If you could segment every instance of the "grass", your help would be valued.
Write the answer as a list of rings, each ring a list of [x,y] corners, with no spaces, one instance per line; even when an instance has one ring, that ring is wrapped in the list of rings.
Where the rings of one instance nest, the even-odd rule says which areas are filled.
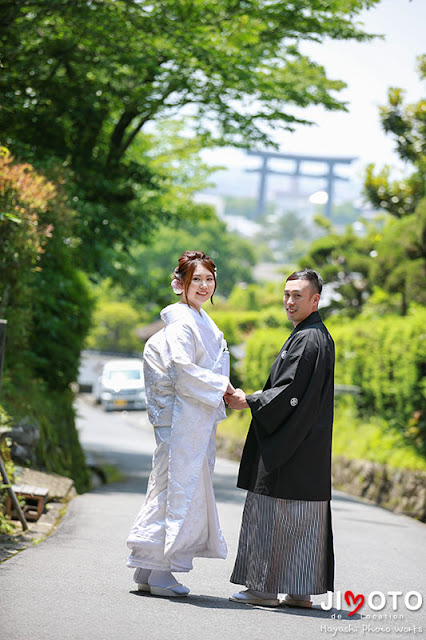
[[[349,405],[336,408],[333,436],[333,455],[343,456],[350,459],[361,459],[384,464],[392,468],[409,469],[415,471],[426,471],[426,460],[403,436],[399,431],[389,425],[383,418],[373,417],[364,420],[356,416],[354,408]]]
[[[389,426],[386,421],[378,417],[372,417],[364,420],[358,417],[354,408],[351,404],[340,403],[336,406],[333,435],[333,455],[345,457],[351,459],[360,459],[385,464],[392,468],[409,469],[415,471],[426,471],[426,459],[395,429]],[[232,458],[237,459],[249,427],[251,416],[249,411],[234,411],[228,410],[228,419],[219,424],[218,429],[219,453],[227,455]]]

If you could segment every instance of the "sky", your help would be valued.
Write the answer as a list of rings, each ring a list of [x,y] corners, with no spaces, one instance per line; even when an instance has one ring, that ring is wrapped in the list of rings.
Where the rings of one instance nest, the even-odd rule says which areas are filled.
[[[365,166],[372,162],[379,166],[390,164],[404,172],[403,166],[395,152],[392,138],[383,132],[379,118],[379,106],[387,104],[387,91],[390,86],[405,88],[407,102],[415,102],[425,95],[425,83],[421,82],[416,69],[416,56],[426,52],[426,0],[383,0],[378,6],[361,14],[359,18],[367,32],[384,35],[384,40],[376,39],[370,42],[327,41],[323,43],[306,45],[306,50],[316,62],[323,64],[330,78],[344,80],[349,86],[338,94],[341,99],[348,102],[348,112],[328,112],[318,107],[309,108],[300,112],[303,116],[316,122],[316,126],[299,126],[294,133],[284,132],[275,135],[275,140],[280,144],[280,152],[317,155],[352,156],[357,158],[349,170],[349,175],[355,180],[361,181]],[[224,165],[232,169],[259,166],[259,159],[248,157],[244,151],[229,148],[218,150],[205,150],[202,157],[207,163]]]

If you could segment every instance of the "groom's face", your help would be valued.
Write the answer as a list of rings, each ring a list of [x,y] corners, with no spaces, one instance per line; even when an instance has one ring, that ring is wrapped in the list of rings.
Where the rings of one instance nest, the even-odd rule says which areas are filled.
[[[318,309],[320,295],[314,291],[309,280],[291,280],[286,282],[283,301],[286,312],[289,319],[295,327],[312,313]]]

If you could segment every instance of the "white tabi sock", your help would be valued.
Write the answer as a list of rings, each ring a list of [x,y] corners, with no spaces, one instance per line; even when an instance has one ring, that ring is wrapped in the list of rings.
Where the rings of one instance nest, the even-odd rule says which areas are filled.
[[[179,584],[171,572],[163,571],[152,571],[148,579],[148,584],[151,586],[159,587],[164,589],[175,585]]]
[[[135,583],[142,584],[146,584],[148,583],[148,579],[151,573],[150,569],[141,568],[137,568],[134,573],[133,579]]]

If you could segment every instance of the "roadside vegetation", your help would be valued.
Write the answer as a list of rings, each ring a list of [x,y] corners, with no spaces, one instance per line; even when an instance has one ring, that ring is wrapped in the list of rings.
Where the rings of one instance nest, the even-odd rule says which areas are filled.
[[[0,27],[2,87],[0,126],[0,317],[7,319],[6,352],[0,396],[0,413],[11,426],[24,419],[33,422],[40,434],[33,464],[73,478],[79,492],[89,488],[90,478],[76,431],[73,404],[80,354],[84,347],[130,351],[143,349],[136,330],[156,319],[160,308],[176,299],[170,288],[170,273],[180,252],[196,245],[210,254],[218,266],[219,284],[213,315],[233,348],[232,379],[248,389],[254,382],[254,369],[263,373],[286,329],[279,286],[254,283],[253,266],[268,253],[268,244],[276,235],[289,250],[273,259],[318,268],[337,293],[324,313],[332,321],[348,353],[354,348],[358,358],[379,357],[374,340],[376,317],[389,316],[388,328],[400,348],[406,378],[387,385],[386,369],[371,375],[359,402],[343,408],[356,420],[394,430],[412,450],[424,455],[424,410],[418,401],[425,389],[424,372],[416,359],[424,336],[411,326],[425,301],[425,102],[405,106],[402,90],[392,89],[381,115],[385,131],[395,136],[398,151],[412,172],[401,179],[392,179],[390,169],[367,168],[365,195],[378,212],[378,220],[364,222],[365,233],[357,236],[350,225],[341,231],[341,222],[352,220],[353,211],[341,211],[334,222],[320,219],[313,235],[293,231],[300,222],[292,215],[284,216],[275,230],[268,225],[266,237],[254,245],[228,231],[210,207],[196,202],[193,195],[207,186],[214,169],[201,162],[200,151],[210,146],[273,146],[269,134],[274,127],[290,130],[305,119],[294,116],[295,108],[317,105],[329,110],[345,109],[338,92],[345,87],[344,80],[329,78],[324,68],[302,53],[303,41],[333,39],[367,41],[373,38],[359,27],[358,14],[380,0],[335,1],[332,5],[306,0],[300,14],[281,1],[237,3],[226,0],[197,3],[172,0],[147,5],[131,0],[80,1],[18,0],[1,9]],[[248,354],[255,339],[264,346],[256,357],[240,362],[241,345]],[[242,434],[242,419],[233,414],[226,425]],[[359,384],[359,371],[345,363],[344,375]],[[403,411],[396,389],[399,384],[408,403]],[[2,455],[10,465],[7,438],[3,439]],[[392,421],[393,402],[397,408],[397,421]],[[395,318],[399,331],[393,333],[391,318]],[[425,75],[425,58],[420,59],[420,71]],[[237,212],[245,204],[233,202]]]
[[[348,320],[344,323],[333,317],[326,322],[336,344],[336,394],[333,453],[348,458],[369,460],[394,467],[426,471],[426,427],[424,414],[426,345],[426,309],[416,308],[407,317],[393,316],[371,318],[362,314],[355,320]],[[248,394],[262,387],[269,373],[270,365],[280,350],[286,331],[282,328],[258,328],[252,331],[245,344],[245,357],[238,369],[238,382]],[[229,419],[219,425],[218,431],[221,447],[227,452],[238,456],[250,423],[250,412],[228,411]],[[292,327],[288,323],[288,334]]]

